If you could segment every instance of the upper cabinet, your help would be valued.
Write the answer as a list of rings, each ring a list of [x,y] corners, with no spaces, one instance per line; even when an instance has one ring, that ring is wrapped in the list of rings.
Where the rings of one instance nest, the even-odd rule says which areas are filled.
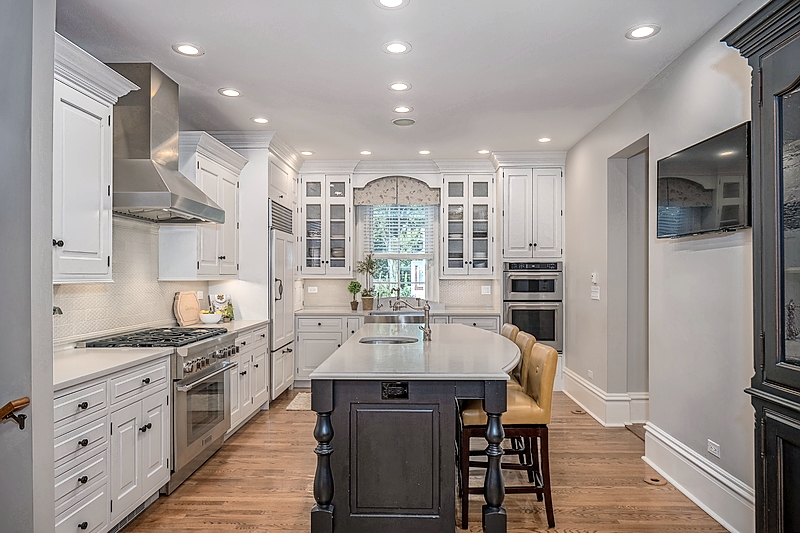
[[[237,279],[238,275],[239,224],[238,215],[238,188],[239,174],[247,162],[245,158],[205,132],[180,132],[180,171],[196,185],[213,201],[225,211],[225,222],[221,224],[162,224],[159,228],[159,280]]]
[[[502,254],[504,259],[545,258],[561,257],[563,253],[562,244],[562,192],[563,170],[559,168],[536,169],[524,168],[503,169],[503,239]]]
[[[53,153],[53,283],[66,283],[112,282],[112,206],[113,106],[119,98],[138,87],[56,33],[54,76]]]
[[[494,176],[490,174],[444,174],[442,201],[442,238],[443,246],[442,273],[446,276],[459,276],[492,277],[494,270],[493,258],[494,240]]]
[[[351,174],[304,174],[301,178],[301,189],[302,197],[300,209],[301,230],[300,241],[303,256],[300,262],[300,274],[306,276],[320,276],[349,278],[353,277],[352,266],[352,227],[353,223]]]

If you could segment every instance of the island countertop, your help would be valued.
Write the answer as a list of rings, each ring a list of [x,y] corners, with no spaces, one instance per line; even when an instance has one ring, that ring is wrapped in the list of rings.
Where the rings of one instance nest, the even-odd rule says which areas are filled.
[[[423,342],[419,324],[367,324],[354,334],[309,376],[313,380],[509,380],[508,373],[519,362],[520,352],[515,343],[500,335],[476,328],[458,324],[432,324],[432,341]],[[415,337],[419,342],[405,344],[361,344],[360,340],[366,337]]]

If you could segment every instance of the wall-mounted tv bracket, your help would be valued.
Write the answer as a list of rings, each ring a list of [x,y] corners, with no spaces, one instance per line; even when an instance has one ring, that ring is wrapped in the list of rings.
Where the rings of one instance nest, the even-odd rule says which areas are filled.
[[[18,411],[26,407],[30,404],[30,399],[26,397],[9,402],[0,409],[0,421],[4,421],[12,419],[18,424],[20,430],[25,430],[25,422],[28,415],[22,414],[14,414]]]

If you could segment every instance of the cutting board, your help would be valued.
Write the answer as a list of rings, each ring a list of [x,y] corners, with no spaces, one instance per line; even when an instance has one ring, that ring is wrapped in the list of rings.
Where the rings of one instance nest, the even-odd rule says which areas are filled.
[[[181,327],[197,324],[200,320],[200,305],[195,292],[191,291],[175,292],[173,309],[176,320]]]

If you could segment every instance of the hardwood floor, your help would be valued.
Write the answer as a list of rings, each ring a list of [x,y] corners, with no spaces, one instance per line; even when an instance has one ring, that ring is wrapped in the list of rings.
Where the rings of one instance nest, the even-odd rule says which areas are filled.
[[[288,391],[233,436],[220,451],[169,497],[162,497],[124,529],[123,533],[157,533],[249,531],[256,532],[309,532],[309,511],[313,504],[312,486],[315,466],[313,430],[315,419],[314,412],[284,410],[297,392]],[[671,485],[655,486],[646,484],[642,479],[656,474],[641,460],[645,444],[625,428],[605,429],[587,414],[572,414],[575,404],[561,393],[556,393],[550,433],[552,478],[556,528],[547,530],[543,503],[536,501],[535,495],[509,495],[505,500],[509,532],[605,533],[726,532],[722,527]],[[470,504],[470,532],[481,532],[480,510],[484,498],[473,494]]]

